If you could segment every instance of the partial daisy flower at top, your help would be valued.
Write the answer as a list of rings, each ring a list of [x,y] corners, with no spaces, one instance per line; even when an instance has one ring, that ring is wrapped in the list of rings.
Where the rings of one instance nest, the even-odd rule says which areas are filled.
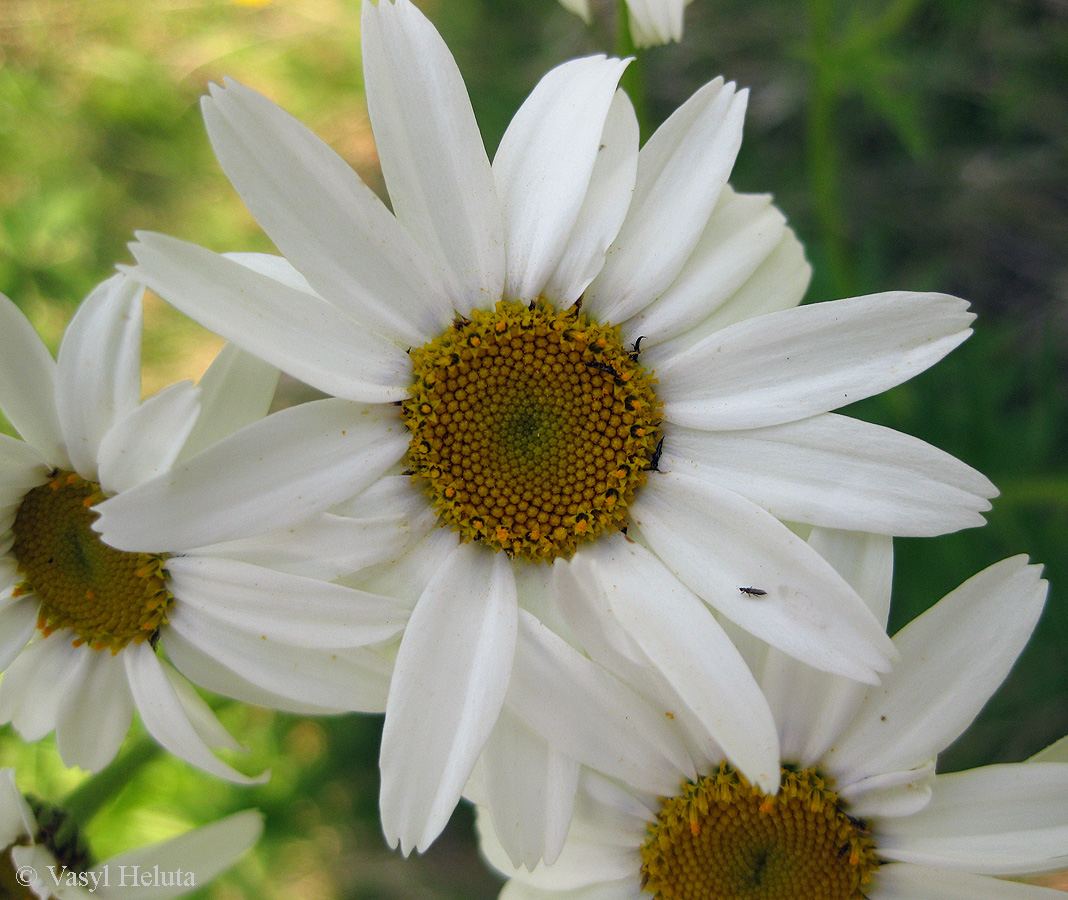
[[[225,348],[198,385],[180,382],[140,402],[141,285],[120,274],[98,286],[78,309],[64,335],[56,363],[17,306],[0,294],[0,331],[6,338],[0,365],[0,408],[24,441],[0,434],[0,723],[12,723],[25,740],[39,740],[54,729],[63,762],[96,772],[113,758],[128,731],[135,707],[148,731],[168,750],[213,774],[236,781],[249,780],[210,752],[208,746],[240,749],[179,671],[213,692],[275,708],[300,711],[382,710],[389,667],[364,649],[342,649],[389,637],[404,625],[394,608],[366,594],[331,583],[336,565],[331,549],[351,540],[351,528],[322,519],[243,541],[239,526],[228,543],[203,540],[174,554],[166,544],[133,554],[108,545],[94,529],[97,505],[163,473],[268,411],[278,371],[233,347]],[[164,504],[153,510],[157,518],[182,519],[182,507]],[[254,508],[243,511],[249,532],[259,532]]]
[[[1039,618],[1048,589],[1039,569],[1021,556],[1002,561],[973,577],[894,636],[901,657],[876,688],[813,670],[752,640],[742,643],[774,710],[782,751],[781,784],[773,794],[750,782],[719,754],[706,754],[701,725],[681,700],[674,706],[673,723],[689,745],[700,774],[696,779],[683,772],[674,792],[659,796],[625,781],[583,770],[571,830],[555,863],[526,870],[514,863],[489,824],[485,807],[478,811],[482,848],[491,863],[511,878],[501,892],[502,900],[846,900],[1052,900],[1062,893],[1005,879],[1064,868],[1068,858],[1068,769],[1060,744],[1025,762],[935,775],[936,756],[965,730],[1009,672]],[[871,603],[883,623],[890,605],[891,539],[815,530],[812,540]],[[634,667],[603,634],[586,628],[591,645],[629,672],[629,681],[641,690],[660,690],[651,670]],[[611,756],[628,753],[626,747],[612,747]]]
[[[626,0],[627,15],[631,37],[636,47],[643,48],[682,40],[685,7],[693,0]],[[565,8],[579,16],[587,25],[591,22],[590,0],[559,0]]]
[[[368,106],[393,213],[329,147],[270,101],[238,83],[213,88],[202,104],[210,137],[225,172],[278,249],[307,280],[307,291],[288,286],[197,246],[157,234],[140,234],[133,274],[202,324],[321,390],[352,401],[345,421],[309,413],[287,438],[268,420],[229,444],[228,459],[287,453],[285,439],[306,447],[320,434],[316,459],[271,475],[230,463],[211,452],[100,506],[106,540],[131,552],[230,539],[246,520],[216,498],[245,496],[265,530],[350,497],[375,492],[364,518],[366,564],[391,563],[392,592],[411,610],[390,688],[381,757],[383,823],[390,842],[424,849],[443,826],[511,689],[519,716],[530,716],[545,695],[512,678],[513,663],[535,670],[523,608],[547,625],[557,598],[552,571],[580,564],[586,590],[623,591],[632,601],[619,626],[691,693],[715,738],[744,773],[771,788],[778,778],[773,724],[754,681],[706,605],[813,666],[872,683],[894,653],[885,632],[853,589],[780,520],[907,535],[931,535],[979,524],[995,489],[983,476],[926,443],[828,411],[887,389],[930,366],[968,336],[966,302],[940,294],[889,293],[797,308],[810,276],[801,247],[768,197],[736,194],[726,183],[741,140],[746,94],[717,79],[698,91],[639,149],[635,113],[617,83],[627,62],[598,56],[569,62],[547,73],[515,116],[490,166],[460,74],[440,36],[408,0],[363,6],[362,38]],[[154,509],[179,503],[184,516],[166,521]],[[751,584],[766,591],[758,600],[738,590]]]
[[[6,900],[88,900],[93,897],[99,900],[166,900],[198,890],[236,862],[259,838],[264,824],[258,810],[243,811],[170,840],[130,851],[94,864],[81,834],[72,826],[62,809],[24,796],[18,790],[12,768],[0,769],[0,896]]]

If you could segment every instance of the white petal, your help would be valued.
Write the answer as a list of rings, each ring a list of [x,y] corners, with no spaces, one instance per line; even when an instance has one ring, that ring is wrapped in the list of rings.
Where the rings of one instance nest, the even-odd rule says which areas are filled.
[[[644,309],[627,322],[628,330],[632,335],[645,335],[650,343],[661,343],[699,324],[734,295],[778,247],[786,230],[785,217],[772,203],[771,195],[738,194],[726,184],[692,254],[673,283]]]
[[[875,873],[872,886],[867,892],[871,900],[1057,900],[1064,897],[1062,892],[1047,888],[1012,882],[956,871],[942,870],[927,866],[918,866],[897,863],[881,866]]]
[[[649,894],[640,886],[640,878],[634,873],[623,879],[599,883],[572,890],[540,890],[514,879],[506,884],[502,890],[499,900],[647,900]],[[631,862],[631,867],[634,872],[639,871],[640,858],[638,862]]]
[[[0,609],[0,672],[4,671],[10,664],[27,646],[35,630],[39,607],[39,600],[31,596]]]
[[[542,291],[542,295],[555,302],[559,309],[574,303],[603,266],[606,252],[618,233],[631,202],[636,174],[639,138],[639,127],[633,107],[625,91],[618,89],[615,94],[606,118],[599,148],[584,201],[562,255],[554,271]]]
[[[694,250],[726,182],[740,146],[747,91],[735,93],[733,84],[725,85],[720,77],[701,88],[657,130],[640,152],[634,196],[626,218],[607,257],[606,266],[586,291],[586,309],[602,321],[621,322],[643,309],[673,282]]]
[[[141,396],[142,285],[122,274],[111,277],[93,290],[80,306],[66,329],[58,354],[56,377],[56,405],[68,453],[75,470],[90,480],[97,480],[98,447],[112,425],[137,407]]]
[[[139,265],[129,272],[191,318],[251,353],[330,395],[368,402],[383,402],[404,398],[411,379],[411,364],[402,347],[369,331],[362,323],[318,297],[251,270],[246,266],[192,244],[158,234],[139,232],[131,250]],[[410,342],[418,346],[426,341],[420,338]]]
[[[597,56],[574,60],[557,67],[543,77],[512,120],[500,144],[492,166],[503,211],[507,257],[506,297],[527,301],[538,297],[563,256],[590,184],[608,114],[625,61]]]
[[[75,648],[70,644],[75,635],[65,630],[29,644],[7,669],[0,683],[0,723],[10,722],[26,741],[38,741],[56,727],[64,699],[80,681],[94,651],[85,646]]]
[[[655,473],[631,506],[631,518],[658,557],[696,594],[732,620],[785,653],[819,669],[863,681],[873,681],[876,672],[886,670],[893,646],[864,602],[828,563],[772,516],[737,495],[710,482],[671,473]],[[767,593],[755,597],[742,592],[742,587],[754,587]]]
[[[46,482],[53,465],[45,460],[42,456],[30,443],[0,433],[0,508],[10,507],[11,524],[14,518],[14,507],[21,503],[23,497],[29,490]],[[11,525],[0,525],[5,532]]]
[[[34,844],[29,846],[15,846],[10,849],[10,861],[15,870],[27,868],[30,884],[26,886],[33,895],[43,900],[55,897],[59,900],[90,900],[91,896],[77,887],[65,886],[57,887],[47,867],[57,865],[57,861],[52,853],[42,844]]]
[[[302,577],[234,560],[188,556],[168,559],[166,568],[171,577],[169,587],[177,601],[198,612],[210,622],[223,622],[261,639],[310,648],[333,648],[361,646],[386,640],[401,632],[407,619],[407,611],[392,599],[316,579]]]
[[[693,766],[678,735],[673,732],[663,710],[658,710],[600,666],[589,660],[523,610],[519,611],[520,633],[507,706],[553,747],[584,764],[644,790],[665,793],[676,790],[681,779],[695,776]]]
[[[97,772],[113,760],[129,730],[133,714],[133,703],[122,659],[107,650],[89,652],[88,663],[78,683],[66,694],[59,711],[56,732],[57,747],[65,765],[76,766],[91,772]]]
[[[226,749],[239,752],[246,749],[227,731],[210,707],[186,678],[167,662],[162,662],[161,666],[181,705],[183,712],[198,735],[209,747]]]
[[[837,743],[829,758],[843,785],[859,775],[908,769],[936,755],[964,731],[1011,669],[1027,641],[1042,610],[1049,585],[1040,579],[1041,567],[1027,565],[1027,557],[1017,556],[989,567],[960,586],[894,636],[901,658],[877,689],[873,687],[849,729]]]
[[[477,544],[463,544],[447,559],[418,601],[399,648],[388,700],[380,754],[382,826],[389,844],[407,854],[414,848],[424,851],[446,825],[499,714],[510,679],[515,648],[517,607],[512,562],[504,553],[491,553]]]
[[[152,648],[146,643],[128,646],[122,654],[133,699],[147,731],[168,751],[203,770],[226,780],[242,784],[262,783],[268,779],[268,773],[254,779],[246,776],[219,760],[210,750],[189,721],[175,692]]]
[[[197,384],[200,394],[200,413],[192,430],[182,447],[178,459],[184,460],[267,415],[277,385],[279,373],[277,369],[242,350],[234,344],[227,343]]]
[[[450,322],[452,311],[431,263],[402,225],[341,157],[289,114],[253,90],[227,78],[225,89],[211,84],[211,97],[201,100],[206,126],[219,162],[246,205],[282,254],[305,276],[314,290],[363,325],[392,340],[419,345],[442,332]]]
[[[254,681],[271,661],[252,665],[234,662],[235,667],[248,673],[248,678],[242,676],[197,646],[172,627],[163,632],[161,642],[173,664],[190,680],[212,692],[267,708],[308,715],[329,714],[338,712],[338,705],[301,701],[267,690]],[[391,668],[383,659],[370,651],[355,650],[337,654],[343,661],[331,658],[334,678],[323,679],[329,691],[345,691],[343,705],[349,709],[379,713],[384,712]],[[308,693],[304,689],[293,690],[292,682],[283,676],[282,682],[291,693]],[[248,648],[249,658],[258,659],[252,648]],[[292,655],[291,650],[286,650],[287,661]],[[344,668],[345,674],[340,676],[338,668]],[[200,727],[190,713],[195,728]],[[232,661],[233,650],[226,657]],[[357,674],[349,669],[359,669]]]
[[[581,17],[586,24],[589,24],[591,19],[589,4],[589,0],[560,0],[562,6],[573,13]]]
[[[600,583],[611,613],[643,653],[646,661],[665,677],[678,699],[698,719],[731,763],[766,792],[775,792],[780,780],[778,745],[775,722],[754,678],[711,612],[648,551],[620,536],[600,540],[590,549],[576,555],[573,565],[577,570],[587,566]]]
[[[368,651],[360,649],[314,649],[282,644],[231,626],[176,605],[170,615],[170,624],[163,634],[163,645],[171,653],[173,634],[236,675],[233,688],[228,688],[224,674],[216,667],[201,667],[202,656],[190,653],[171,655],[175,665],[193,682],[227,695],[247,696],[246,684],[251,684],[264,694],[257,701],[273,707],[268,695],[276,695],[304,706],[312,706],[324,711],[379,711],[383,681],[388,677],[388,667]],[[291,709],[291,703],[280,708]]]
[[[637,48],[652,46],[682,40],[684,11],[687,0],[626,0],[628,9],[631,35]]]
[[[967,312],[967,302],[943,294],[891,292],[788,309],[740,322],[713,334],[682,353],[668,357],[657,347],[650,348],[648,360],[658,375],[666,420],[694,428],[728,430],[763,427],[798,420],[878,394],[921,373],[967,338],[973,315]]]
[[[199,414],[199,391],[191,382],[185,381],[171,385],[150,398],[123,417],[110,428],[99,445],[99,466],[100,484],[108,493],[118,493],[132,488],[168,471],[177,457]]]
[[[163,900],[189,892],[177,890],[173,887],[131,885],[128,880],[122,887],[113,883],[120,866],[139,866],[143,872],[152,872],[155,866],[161,872],[189,872],[197,888],[201,888],[230,866],[258,840],[263,830],[263,814],[257,810],[246,810],[166,841],[138,848],[107,860],[94,869],[98,871],[110,869],[109,887],[99,886],[93,895],[104,899],[121,900],[128,897],[137,900]]]
[[[447,278],[442,288],[462,313],[476,307],[491,308],[501,296],[504,282],[504,231],[491,168],[460,72],[443,40],[423,15],[407,0],[364,5],[361,31],[367,104],[384,178],[396,216]]]
[[[935,772],[935,762],[933,759],[924,765],[908,771],[873,775],[838,791],[839,798],[843,801],[852,816],[868,820],[873,818],[910,816],[921,810],[930,802]],[[881,836],[876,841],[881,850]]]
[[[55,405],[56,366],[50,354],[33,327],[19,309],[7,296],[0,293],[0,333],[5,334],[4,351],[0,356],[0,409],[18,433],[53,465],[70,466]]]
[[[483,752],[480,762],[487,806],[492,818],[495,831],[513,864],[531,869],[543,858],[550,866],[559,855],[570,827],[579,771],[578,764],[553,749],[505,708]]]
[[[143,552],[178,551],[259,533],[299,522],[355,494],[374,481],[399,460],[407,448],[408,434],[392,407],[369,407],[341,400],[329,399],[302,404],[267,417],[172,469],[163,476],[140,485],[94,507],[102,514],[94,525],[108,544],[124,550]]]
[[[34,817],[17,786],[12,768],[2,768],[0,772],[0,841],[6,849],[21,838],[32,838],[36,835],[37,827]]]
[[[834,414],[824,414],[794,422],[751,430],[713,432],[674,427],[665,441],[660,469],[667,471],[695,471],[752,500],[780,519],[837,528],[903,536],[932,536],[983,524],[982,512],[991,508],[988,499],[998,491],[983,475],[950,455],[918,439],[884,427]]]
[[[1050,863],[1068,852],[1068,764],[1022,764],[990,766],[936,777],[930,804],[910,817],[880,821],[878,845],[880,856],[900,861],[964,869],[981,874],[1021,874],[1049,869]]]
[[[886,535],[860,533],[852,531],[840,531],[816,527],[812,531],[807,542],[841,574],[867,604],[885,630],[889,616],[893,576],[893,540]]]

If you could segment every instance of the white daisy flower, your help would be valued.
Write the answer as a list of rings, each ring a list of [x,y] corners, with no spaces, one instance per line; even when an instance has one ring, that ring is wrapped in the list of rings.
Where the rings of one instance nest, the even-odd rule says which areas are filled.
[[[395,604],[333,583],[338,546],[352,539],[352,527],[326,519],[244,540],[236,527],[228,544],[203,540],[174,554],[166,544],[133,554],[110,546],[94,531],[97,504],[163,473],[267,412],[278,371],[230,346],[223,351],[197,387],[184,381],[140,402],[141,285],[121,275],[104,282],[82,303],[65,333],[56,363],[17,306],[0,294],[0,331],[6,338],[0,365],[0,408],[24,440],[0,436],[0,723],[11,723],[27,741],[37,740],[54,730],[63,762],[96,772],[116,755],[137,709],[146,728],[165,748],[209,772],[234,780],[249,780],[211,753],[207,745],[240,749],[177,669],[205,688],[243,700],[296,711],[382,710],[390,667],[356,645],[389,638],[404,625]],[[161,505],[154,516],[181,519],[180,507]],[[244,262],[278,269],[278,262],[248,257]],[[242,515],[259,532],[253,507]]]
[[[890,293],[798,308],[810,274],[801,247],[768,197],[735,194],[726,184],[741,138],[746,94],[717,78],[681,107],[639,151],[635,112],[616,84],[627,62],[593,56],[551,70],[517,112],[490,166],[460,74],[441,38],[408,0],[364,5],[362,35],[368,105],[393,212],[323,143],[269,100],[231,81],[202,104],[211,140],[228,176],[277,247],[307,280],[305,289],[278,282],[199,247],[161,235],[141,234],[135,276],[208,328],[350,405],[307,409],[289,436],[302,450],[292,453],[268,419],[230,443],[102,505],[100,527],[110,543],[129,551],[231,539],[251,504],[264,528],[279,528],[359,492],[375,491],[362,516],[364,564],[394,563],[389,591],[411,610],[390,688],[382,752],[384,829],[404,849],[425,847],[445,822],[511,689],[517,712],[531,720],[544,697],[512,665],[534,671],[533,635],[518,607],[547,622],[555,596],[552,569],[579,564],[590,592],[616,586],[635,595],[625,624],[659,666],[676,667],[672,640],[687,642],[687,662],[708,675],[693,700],[734,762],[756,781],[777,780],[774,728],[756,685],[704,603],[811,665],[870,682],[887,666],[893,647],[852,587],[779,520],[920,536],[976,525],[995,490],[983,476],[923,442],[828,411],[891,387],[934,363],[969,334],[966,303],[945,295]],[[651,580],[665,590],[661,604],[635,589]],[[183,514],[165,521],[152,510],[173,502]],[[723,650],[717,658],[693,653],[700,639]],[[759,604],[738,589],[751,584],[766,591]]]
[[[129,851],[98,864],[92,864],[80,835],[71,828],[61,809],[36,802],[37,815],[17,788],[12,768],[0,769],[0,896],[8,900],[75,900],[127,898],[131,900],[166,900],[198,890],[228,868],[256,842],[263,829],[262,815],[256,810],[243,811],[170,840]]]
[[[641,48],[678,41],[682,40],[685,7],[693,0],[626,0],[630,34],[635,46]],[[560,0],[562,6],[583,19],[588,25],[591,21],[591,12],[589,0]]]
[[[681,788],[660,797],[637,785],[584,770],[571,829],[555,864],[519,869],[480,811],[481,846],[492,863],[512,878],[501,893],[504,900],[640,900],[651,896],[666,900],[1025,900],[1059,896],[1048,889],[1000,879],[1062,868],[1068,860],[1068,767],[1057,747],[1026,762],[935,775],[936,755],[964,731],[1008,673],[1038,621],[1048,589],[1038,567],[1017,556],[982,571],[902,630],[893,640],[901,657],[879,687],[870,688],[805,666],[750,639],[744,645],[774,712],[782,749],[781,785],[775,794],[754,785],[709,746],[707,733],[682,700],[671,700],[656,672],[638,668],[592,626],[583,628],[595,655],[628,672],[631,683],[660,697],[690,750],[696,772],[680,771]],[[892,554],[889,538],[815,530],[813,541],[870,602],[883,623],[889,607]]]

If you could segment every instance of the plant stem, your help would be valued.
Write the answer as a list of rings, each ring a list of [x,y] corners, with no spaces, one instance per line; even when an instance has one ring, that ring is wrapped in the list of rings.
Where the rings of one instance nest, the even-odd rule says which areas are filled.
[[[621,58],[634,57],[622,76],[620,84],[628,94],[633,105],[639,126],[641,143],[644,144],[650,133],[644,82],[644,63],[642,51],[635,46],[630,30],[629,13],[625,0],[617,0],[617,20],[616,53]]]

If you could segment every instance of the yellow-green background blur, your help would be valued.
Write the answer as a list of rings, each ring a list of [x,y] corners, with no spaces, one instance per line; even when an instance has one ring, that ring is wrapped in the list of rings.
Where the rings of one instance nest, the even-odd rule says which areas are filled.
[[[985,528],[939,539],[898,541],[894,630],[976,571],[1017,552],[1047,564],[1052,596],[1036,636],[1014,673],[973,728],[942,758],[944,770],[1024,758],[1068,730],[1068,1],[1047,0],[693,0],[682,45],[653,49],[643,60],[653,126],[704,82],[721,73],[752,89],[745,140],[732,182],[741,190],[772,192],[805,243],[816,271],[808,302],[889,289],[941,290],[968,298],[979,315],[974,337],[931,372],[850,412],[924,438],[982,470],[1003,490]],[[23,307],[53,350],[77,302],[122,261],[135,228],[159,230],[221,250],[272,249],[220,173],[202,130],[197,102],[208,82],[230,75],[266,93],[320,134],[381,193],[376,154],[364,106],[359,46],[359,4],[353,0],[144,0],[0,0],[0,289]],[[274,773],[261,789],[233,788],[166,757],[150,764],[88,830],[98,858],[255,804],[266,812],[268,832],[253,854],[197,897],[376,900],[493,897],[498,884],[478,863],[465,808],[425,858],[405,862],[385,848],[376,819],[378,719],[358,716],[308,720],[233,705],[221,716],[252,752],[240,766]],[[614,5],[596,1],[592,30],[550,0],[420,0],[456,55],[491,153],[522,98],[550,66],[577,55],[614,48]],[[146,306],[146,394],[204,370],[221,342],[151,298]],[[0,728],[0,765],[17,765],[21,787],[57,800],[85,775],[62,769],[50,740],[30,747]]]

